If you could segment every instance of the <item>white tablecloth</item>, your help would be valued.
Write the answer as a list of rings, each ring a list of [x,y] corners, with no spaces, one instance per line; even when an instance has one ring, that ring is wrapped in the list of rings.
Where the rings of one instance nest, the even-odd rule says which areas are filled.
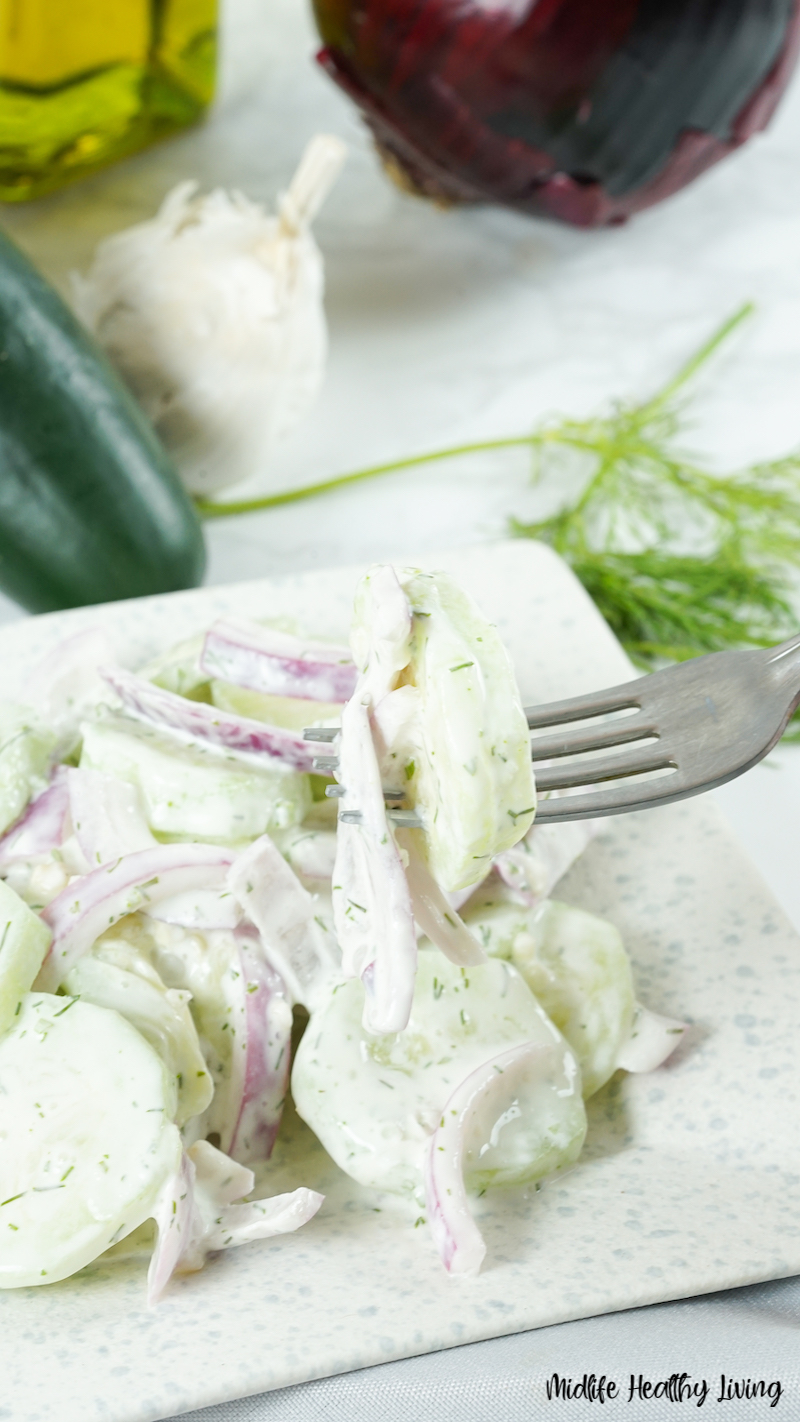
[[[171,185],[191,175],[207,187],[224,183],[268,201],[285,185],[306,139],[323,128],[346,137],[352,156],[315,229],[327,260],[331,357],[327,386],[311,418],[287,440],[256,486],[281,488],[448,443],[522,432],[553,408],[580,415],[613,396],[646,394],[743,300],[755,299],[758,313],[701,378],[691,415],[690,442],[726,465],[777,454],[800,442],[800,85],[789,95],[770,134],[667,204],[621,229],[584,234],[493,210],[442,212],[396,191],[382,176],[355,111],[312,64],[314,34],[299,0],[226,0],[222,97],[208,125],[38,204],[3,212],[4,225],[64,291],[71,268],[85,268],[99,238],[151,213]],[[576,1381],[586,1372],[615,1377],[623,1401],[603,1404],[602,1416],[670,1418],[697,1404],[626,1398],[630,1373],[656,1382],[675,1373],[707,1378],[712,1412],[721,1376],[782,1381],[781,1414],[800,1417],[798,1377],[799,1284],[788,1280],[709,1298],[580,1322],[374,1369],[192,1414],[205,1422],[418,1419],[466,1422],[562,1414],[576,1420],[598,1415],[599,1402],[547,1402],[544,1381],[555,1371]],[[405,550],[463,545],[503,534],[509,514],[528,515],[552,502],[553,491],[530,491],[526,456],[516,453],[426,468],[312,502],[209,527],[210,581],[221,582],[335,563],[401,557]],[[784,750],[718,795],[738,834],[795,924],[800,928],[800,894],[793,850],[800,798],[800,756]],[[769,1399],[725,1403],[721,1417],[751,1420],[767,1410]],[[0,621],[22,615],[0,598]]]
[[[781,1384],[774,1416],[795,1419],[800,1415],[800,1280],[792,1279],[680,1302],[570,1323],[356,1372],[185,1414],[185,1422],[435,1422],[524,1422],[558,1416],[571,1422],[622,1422],[672,1422],[675,1418],[712,1415],[735,1422],[754,1422],[773,1413],[774,1383]],[[554,1375],[577,1384],[590,1375],[615,1381],[618,1389],[614,1400],[557,1399],[552,1395]],[[685,1378],[680,1402],[656,1393],[657,1386],[675,1376]],[[736,1397],[734,1383],[773,1384],[773,1393]],[[722,1387],[732,1398],[715,1414]],[[648,1381],[654,1391],[645,1396]]]

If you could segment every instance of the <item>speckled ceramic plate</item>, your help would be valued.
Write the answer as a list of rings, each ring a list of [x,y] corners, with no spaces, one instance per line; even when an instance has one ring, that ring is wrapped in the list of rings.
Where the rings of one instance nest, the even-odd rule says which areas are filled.
[[[303,1380],[523,1329],[800,1272],[800,1118],[797,1107],[800,942],[712,805],[703,800],[610,822],[560,889],[561,897],[610,918],[620,927],[634,960],[639,994],[650,1007],[694,1023],[675,1060],[655,1075],[617,1078],[591,1102],[589,1141],[577,1168],[539,1192],[489,1192],[480,1219],[489,1250],[483,1274],[472,1282],[447,1278],[427,1236],[344,1178],[295,1122],[273,1170],[276,1190],[302,1183],[325,1191],[327,1202],[313,1222],[297,1234],[240,1249],[211,1262],[203,1273],[174,1283],[157,1309],[146,1309],[141,1264],[97,1268],[58,1286],[0,1293],[0,1417],[18,1422],[139,1422]],[[521,542],[464,550],[424,562],[449,569],[498,623],[515,659],[524,698],[533,701],[575,694],[624,679],[630,670],[624,654],[571,574],[546,548]],[[131,665],[222,613],[293,616],[327,634],[344,634],[357,570],[336,568],[275,583],[265,581],[27,620],[0,633],[4,693],[10,695],[35,658],[69,632],[102,621]]]

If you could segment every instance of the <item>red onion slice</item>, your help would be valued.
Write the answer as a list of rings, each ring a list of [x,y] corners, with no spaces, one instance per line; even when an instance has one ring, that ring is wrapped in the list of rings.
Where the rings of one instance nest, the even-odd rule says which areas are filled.
[[[66,769],[62,766],[57,766],[49,785],[31,802],[23,814],[0,840],[0,871],[16,862],[33,858],[60,847],[65,837],[69,812],[69,797]]]
[[[343,821],[340,812],[337,851],[332,890],[335,929],[342,950],[344,975],[362,977],[366,990],[363,1024],[367,1031],[382,1034],[400,1032],[408,1025],[415,983],[417,948],[409,887],[397,843],[388,822],[378,760],[372,736],[369,708],[357,695],[343,708],[338,775],[347,791],[340,801],[341,810],[359,812],[358,823]]]
[[[283,979],[293,1000],[312,1009],[322,989],[339,967],[338,949],[331,935],[315,915],[316,901],[302,885],[269,836],[263,835],[236,858],[228,877],[228,886],[260,934],[267,959]]]
[[[53,941],[36,983],[39,991],[54,992],[74,964],[106,929],[128,914],[146,908],[148,904],[197,887],[207,887],[215,882],[222,883],[233,858],[232,852],[219,847],[200,844],[175,844],[161,846],[125,856],[116,863],[101,867],[72,882],[43,911],[41,916],[53,932]]]
[[[280,841],[281,849],[296,874],[312,880],[330,881],[333,874],[337,844],[337,835],[336,830],[310,829],[301,826],[283,834]]]
[[[139,794],[135,786],[88,769],[71,769],[67,771],[73,829],[88,866],[111,864],[126,855],[158,846],[149,829],[142,808]],[[142,909],[150,918],[199,931],[236,928],[241,918],[241,910],[231,894],[223,889],[198,886],[190,891],[177,894]]]
[[[534,907],[551,894],[554,887],[599,832],[599,821],[588,820],[554,825],[534,823],[524,838],[512,848],[497,856],[493,864],[503,880],[527,906]],[[555,798],[559,792],[551,792]]]
[[[284,1102],[288,1091],[291,1048],[292,1014],[282,979],[267,963],[261,943],[255,939],[242,936],[239,940],[240,973],[244,997],[245,1037],[242,1090],[238,1114],[231,1131],[227,1152],[234,1160],[245,1165],[269,1159],[280,1124]]]
[[[396,832],[398,841],[408,854],[409,860],[405,870],[411,898],[411,905],[415,921],[421,930],[451,962],[463,967],[472,966],[486,962],[486,955],[475,937],[464,923],[417,853],[412,833],[400,830]]]
[[[88,864],[93,867],[118,861],[123,856],[156,847],[157,843],[147,824],[136,787],[130,784],[88,769],[68,769],[66,773],[73,830]]]
[[[301,639],[284,632],[234,619],[225,619],[215,622],[206,636],[200,665],[205,674],[265,694],[343,704],[352,694],[358,677],[348,648],[317,643]]]
[[[241,908],[230,892],[223,888],[217,889],[198,888],[172,896],[158,903],[149,905],[142,910],[150,918],[203,933],[220,930],[230,931],[237,928],[242,918]]]
[[[663,1064],[682,1041],[690,1024],[654,1013],[638,1003],[630,1036],[623,1045],[617,1058],[617,1067],[632,1073],[645,1073],[655,1070]]]
[[[312,771],[315,748],[295,732],[222,711],[203,703],[187,700],[126,671],[103,668],[102,675],[118,696],[129,715],[176,737],[185,744],[198,745],[263,767],[267,762],[270,769],[283,768],[304,772]]]
[[[158,1236],[148,1273],[148,1304],[156,1303],[175,1272],[194,1272],[202,1268],[209,1253],[294,1231],[309,1221],[321,1207],[324,1197],[310,1189],[300,1188],[290,1193],[248,1203],[234,1203],[254,1189],[255,1179],[251,1171],[235,1163],[207,1142],[198,1142],[184,1153],[180,1169],[164,1183],[154,1210]]]
[[[88,705],[95,701],[102,689],[99,666],[113,664],[115,660],[114,650],[104,629],[92,627],[66,638],[36,664],[25,681],[24,702],[34,707],[44,724],[55,727],[59,736],[76,728]]]
[[[425,1191],[429,1225],[438,1251],[449,1273],[471,1277],[478,1275],[486,1250],[484,1240],[469,1210],[463,1172],[466,1137],[471,1119],[479,1108],[484,1110],[493,1096],[504,1098],[514,1093],[522,1076],[536,1063],[546,1069],[557,1046],[555,1041],[552,1048],[533,1042],[525,1042],[490,1059],[461,1082],[445,1105],[439,1124],[427,1148],[425,1166]]]

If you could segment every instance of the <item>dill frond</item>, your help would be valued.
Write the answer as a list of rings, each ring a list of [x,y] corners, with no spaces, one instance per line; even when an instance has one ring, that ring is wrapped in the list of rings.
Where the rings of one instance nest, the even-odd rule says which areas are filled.
[[[800,453],[719,476],[703,467],[678,445],[684,404],[682,389],[750,310],[749,306],[734,314],[659,393],[639,405],[616,404],[608,416],[579,421],[566,418],[549,422],[532,437],[535,482],[549,478],[555,462],[570,454],[590,463],[589,473],[578,495],[549,518],[533,523],[512,522],[513,533],[546,541],[570,564],[637,665],[647,669],[707,652],[780,642],[797,629],[792,598],[800,564]]]

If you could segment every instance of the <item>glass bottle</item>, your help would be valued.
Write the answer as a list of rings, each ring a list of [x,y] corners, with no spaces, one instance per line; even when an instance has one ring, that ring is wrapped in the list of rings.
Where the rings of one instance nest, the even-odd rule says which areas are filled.
[[[0,0],[0,201],[21,201],[39,196],[197,120],[214,94],[217,0]]]

